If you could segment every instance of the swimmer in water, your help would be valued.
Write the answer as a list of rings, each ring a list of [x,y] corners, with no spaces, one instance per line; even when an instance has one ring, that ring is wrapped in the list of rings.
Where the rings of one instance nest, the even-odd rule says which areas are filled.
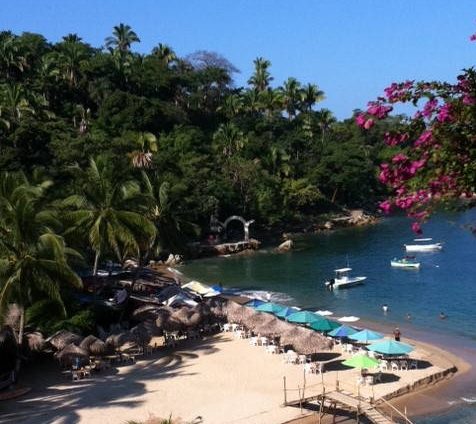
[[[385,304],[381,306],[383,307],[382,308],[383,312],[385,312],[385,314],[388,310],[388,306],[389,305]]]
[[[441,318],[442,320],[447,318],[446,314],[444,312],[440,312],[439,316],[440,320]]]
[[[410,321],[412,318],[411,314],[409,313],[407,313],[406,318],[406,319]]]

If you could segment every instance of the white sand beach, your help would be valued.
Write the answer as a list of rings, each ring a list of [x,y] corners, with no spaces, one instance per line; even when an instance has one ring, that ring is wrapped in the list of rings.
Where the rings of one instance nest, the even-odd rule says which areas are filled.
[[[162,417],[174,416],[188,422],[199,416],[205,424],[245,423],[261,424],[282,423],[302,416],[299,408],[283,407],[283,379],[285,375],[288,388],[303,387],[303,365],[284,364],[282,355],[268,354],[263,347],[251,346],[248,341],[234,339],[232,333],[222,333],[199,341],[184,342],[174,350],[162,350],[140,360],[136,364],[121,366],[96,374],[90,379],[73,382],[62,377],[59,368],[55,366],[39,370],[25,377],[25,384],[32,386],[32,392],[15,400],[1,402],[0,423],[36,424],[45,423],[70,424],[74,423],[107,424],[124,423],[128,420],[144,421],[151,415]],[[422,369],[395,372],[391,382],[360,388],[363,395],[378,397],[409,387],[418,380],[423,382],[419,389],[434,381],[432,377],[455,365],[456,357],[442,355],[440,350],[428,345],[418,345],[412,355],[422,360],[425,365]],[[349,355],[336,356],[341,350],[336,348],[334,358],[327,363],[330,370],[323,375],[323,382],[331,388],[339,378],[341,386],[349,391],[357,389],[356,381],[359,371],[354,369],[344,369],[337,364]],[[306,395],[322,390],[320,375],[311,374],[306,377]],[[293,395],[289,391],[288,399]]]

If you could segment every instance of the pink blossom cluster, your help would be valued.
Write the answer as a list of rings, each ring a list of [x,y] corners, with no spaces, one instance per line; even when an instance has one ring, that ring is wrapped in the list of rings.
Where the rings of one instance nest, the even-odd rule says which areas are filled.
[[[362,113],[356,116],[356,124],[361,128],[363,128],[367,130],[371,128],[375,123],[374,119],[365,117],[365,114]]]
[[[409,94],[411,90],[414,86],[414,81],[406,81],[402,83],[393,83],[388,87],[384,89],[385,94],[386,98],[389,103],[404,102],[410,100],[410,96]]]
[[[431,130],[424,130],[420,135],[414,143],[414,147],[426,147],[430,145],[434,140],[433,138],[433,134]]]
[[[394,146],[405,143],[409,138],[409,134],[407,133],[396,133],[386,132],[384,135],[384,140],[387,145],[392,146]]]
[[[369,102],[367,112],[370,115],[375,117],[379,119],[385,119],[388,115],[393,109],[393,107],[391,106],[387,106],[381,103],[377,102]]]
[[[446,103],[440,108],[438,113],[437,116],[437,120],[440,122],[448,122],[452,121],[453,117],[451,113],[452,108],[450,104]]]
[[[470,36],[470,41],[476,41],[476,33],[475,33]]]

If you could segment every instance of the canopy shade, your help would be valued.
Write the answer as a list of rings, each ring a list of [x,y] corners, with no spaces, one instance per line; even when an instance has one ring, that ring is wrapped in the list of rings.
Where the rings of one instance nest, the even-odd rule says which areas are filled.
[[[324,332],[328,332],[336,329],[341,326],[340,325],[340,324],[332,320],[330,320],[326,318],[322,318],[321,320],[315,321],[310,324],[310,328],[315,329],[313,330]]]
[[[297,308],[291,307],[285,307],[280,311],[274,314],[278,317],[281,318],[286,318],[290,315],[299,311]]]
[[[300,311],[290,315],[286,318],[288,322],[292,322],[305,324],[309,324],[316,321],[323,319],[321,316],[317,315],[314,313],[307,311]]]
[[[403,355],[409,353],[415,349],[410,345],[389,339],[380,342],[374,343],[367,347],[367,349],[378,353],[390,355]]]
[[[367,369],[376,367],[379,363],[378,360],[377,360],[366,355],[357,355],[342,362],[343,365],[355,368],[363,369]]]
[[[255,308],[258,311],[262,312],[277,313],[286,308],[282,305],[270,302],[268,302],[260,305]]]
[[[357,332],[357,330],[352,327],[346,326],[347,325],[342,325],[329,333],[330,336],[335,337],[347,337]]]
[[[364,343],[368,343],[370,341],[382,339],[384,336],[383,334],[366,329],[360,331],[349,336],[350,339],[360,342]]]
[[[244,305],[251,307],[257,307],[261,305],[262,304],[266,303],[266,302],[260,299],[252,299]]]

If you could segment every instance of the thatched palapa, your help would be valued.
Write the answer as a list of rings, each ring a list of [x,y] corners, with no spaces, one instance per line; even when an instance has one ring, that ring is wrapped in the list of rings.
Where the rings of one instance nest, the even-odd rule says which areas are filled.
[[[38,352],[43,350],[45,348],[46,342],[43,336],[40,332],[32,332],[24,335],[24,340],[26,343],[30,351],[34,352]]]
[[[48,342],[55,348],[58,350],[62,350],[68,345],[73,343],[78,345],[82,341],[82,337],[74,333],[64,330],[60,330],[46,340]]]
[[[243,306],[229,300],[226,305],[225,309],[228,322],[232,322],[242,324],[244,324],[258,312],[253,309],[249,307]]]
[[[65,366],[69,366],[74,364],[77,357],[82,365],[88,361],[89,361],[89,356],[88,351],[72,343],[64,347],[61,351],[56,354],[57,359]]]

